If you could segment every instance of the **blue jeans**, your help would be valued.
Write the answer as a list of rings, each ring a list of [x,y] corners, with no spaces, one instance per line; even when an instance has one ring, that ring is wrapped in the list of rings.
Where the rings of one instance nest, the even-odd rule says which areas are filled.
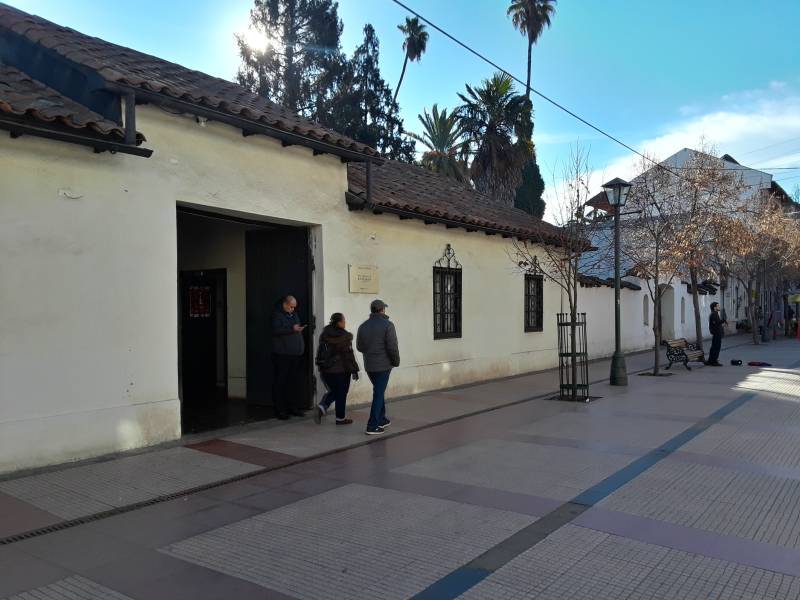
[[[382,371],[380,372],[368,372],[368,376],[373,386],[373,395],[369,420],[367,426],[368,429],[373,429],[382,425],[386,421],[385,408],[385,393],[388,383],[391,371]]]
[[[347,373],[322,373],[321,376],[324,383],[327,387],[328,391],[324,396],[320,404],[327,411],[334,402],[337,420],[344,420],[346,412],[346,401],[350,385],[351,374]]]

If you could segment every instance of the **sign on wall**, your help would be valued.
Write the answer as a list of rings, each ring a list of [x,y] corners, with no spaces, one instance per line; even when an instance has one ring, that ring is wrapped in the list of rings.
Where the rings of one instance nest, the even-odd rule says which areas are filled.
[[[349,293],[362,293],[375,294],[379,293],[379,272],[377,266],[365,265],[348,265],[349,277]]]

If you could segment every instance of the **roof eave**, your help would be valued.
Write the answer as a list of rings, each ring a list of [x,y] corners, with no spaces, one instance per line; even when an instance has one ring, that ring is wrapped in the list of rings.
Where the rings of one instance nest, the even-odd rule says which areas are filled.
[[[116,141],[112,138],[87,135],[47,126],[27,122],[21,119],[17,119],[4,115],[0,115],[0,129],[8,131],[12,137],[18,137],[24,135],[28,135],[90,147],[99,152],[106,151],[114,153],[128,154],[147,158],[152,155],[153,150],[134,145],[127,144],[122,141]]]
[[[536,243],[559,245],[555,237],[549,239],[543,234],[538,236],[525,234],[489,226],[470,223],[426,214],[367,201],[363,194],[347,190],[345,194],[345,200],[350,211],[370,211],[376,214],[387,213],[396,215],[403,219],[411,219],[420,220],[427,224],[442,224],[451,228],[460,228],[470,232],[482,231],[488,235],[499,235],[504,238],[515,238]]]
[[[307,147],[319,153],[327,153],[338,156],[344,161],[363,162],[371,162],[378,165],[383,164],[384,159],[376,155],[371,155],[344,147],[311,138],[297,133],[288,132],[267,124],[242,117],[182,99],[151,91],[140,87],[123,85],[116,83],[108,83],[106,87],[110,91],[126,94],[133,94],[136,99],[159,106],[165,106],[178,109],[191,114],[227,124],[241,129],[243,133],[251,134],[258,133],[281,140],[286,145],[299,145]]]

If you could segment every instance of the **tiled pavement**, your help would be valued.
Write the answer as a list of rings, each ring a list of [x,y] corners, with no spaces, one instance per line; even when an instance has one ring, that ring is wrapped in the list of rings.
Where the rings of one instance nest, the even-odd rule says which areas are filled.
[[[594,387],[601,399],[588,405],[535,400],[421,429],[140,509],[0,547],[0,598],[129,598],[133,600],[167,598],[409,598],[435,588],[438,598],[800,599],[800,407],[800,342],[786,341],[759,348],[744,346],[728,352],[730,356],[771,361],[775,368],[701,368],[659,379],[631,376],[629,388]],[[25,523],[71,517],[98,504],[111,508],[127,501],[281,464],[363,439],[360,430],[337,439],[335,426],[298,422],[211,441],[196,449],[176,448],[0,483],[0,514],[11,505]],[[534,376],[404,400],[389,407],[398,430],[425,425],[425,407],[445,419],[486,407],[536,395]],[[544,525],[587,490],[605,487],[614,482],[599,502],[587,504],[537,538],[524,534]],[[650,467],[631,471],[632,463],[655,452],[658,458]]]
[[[260,470],[279,467],[339,449],[374,441],[363,434],[369,408],[363,406],[349,412],[357,423],[352,427],[335,427],[330,419],[320,428],[311,419],[267,423],[261,427],[181,447],[159,449],[108,460],[94,461],[13,479],[0,477],[0,539],[68,520],[80,518],[155,499]],[[553,392],[558,384],[557,371],[546,371],[525,376],[421,395],[390,404],[389,412],[392,418],[391,433],[397,433]],[[607,377],[608,361],[598,361],[590,365],[590,379],[597,380]],[[651,360],[649,352],[629,357],[629,370],[645,368]]]

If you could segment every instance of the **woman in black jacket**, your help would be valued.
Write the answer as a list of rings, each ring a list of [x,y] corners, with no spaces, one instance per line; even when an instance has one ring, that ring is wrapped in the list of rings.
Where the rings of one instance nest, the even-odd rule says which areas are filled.
[[[314,411],[314,419],[317,424],[321,424],[321,418],[326,414],[331,404],[335,403],[336,425],[342,425],[352,424],[352,420],[345,417],[346,401],[351,379],[357,380],[359,369],[352,347],[353,335],[345,329],[346,323],[344,315],[340,313],[334,313],[331,317],[329,324],[324,328],[320,336],[316,362],[322,379],[328,390]]]

